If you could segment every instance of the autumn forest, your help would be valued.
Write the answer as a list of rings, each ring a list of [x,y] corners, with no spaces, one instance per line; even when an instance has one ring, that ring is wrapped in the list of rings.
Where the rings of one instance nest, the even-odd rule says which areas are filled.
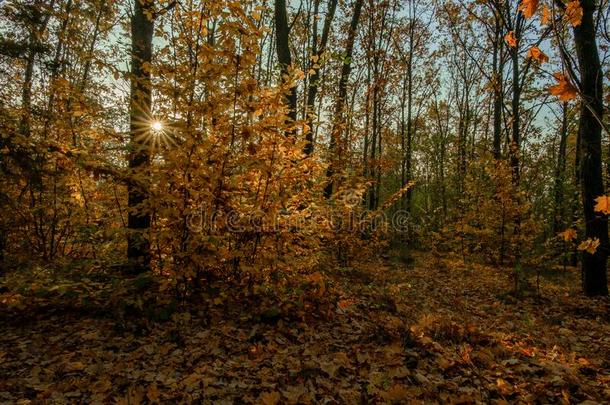
[[[610,300],[608,293],[610,189],[610,0],[6,0],[0,4],[0,404],[304,404],[413,404],[610,404]]]

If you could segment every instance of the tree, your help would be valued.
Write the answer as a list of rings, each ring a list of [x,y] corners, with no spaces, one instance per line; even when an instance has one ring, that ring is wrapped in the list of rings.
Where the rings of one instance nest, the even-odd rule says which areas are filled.
[[[293,122],[289,123],[293,125],[297,118],[297,89],[296,85],[290,83],[290,69],[292,66],[292,61],[289,38],[290,32],[290,28],[288,24],[286,0],[275,0],[274,7],[274,14],[276,38],[276,50],[279,64],[282,83],[290,87],[286,100],[288,107],[288,118]],[[294,129],[287,134],[294,134],[297,129]]]
[[[145,176],[146,169],[150,162],[150,156],[146,143],[151,135],[152,111],[151,107],[152,99],[152,83],[151,79],[154,21],[153,0],[135,0],[133,15],[131,21],[131,36],[132,40],[131,61],[130,134],[129,167],[132,171],[132,177],[128,184],[128,226],[129,230],[127,254],[129,262],[129,272],[140,273],[148,270],[150,265],[150,243],[145,233],[149,230],[151,222],[151,215],[146,206],[147,194]]]
[[[307,118],[309,130],[306,135],[306,145],[304,151],[307,156],[314,152],[314,126],[313,122],[315,114],[315,106],[317,93],[320,80],[320,70],[323,56],[326,50],[331,27],[337,5],[338,0],[330,0],[328,6],[327,13],[325,19],[321,38],[318,45],[317,24],[317,9],[319,0],[316,0],[316,12],[314,16],[313,44],[309,82],[307,96]]]
[[[586,237],[590,239],[599,239],[600,246],[593,255],[585,251],[582,258],[582,267],[583,287],[585,294],[591,296],[608,294],[607,275],[607,262],[609,245],[607,216],[594,212],[595,199],[604,194],[604,188],[602,172],[602,149],[601,142],[603,111],[603,77],[596,39],[596,28],[594,20],[596,6],[594,0],[581,0],[582,18],[581,23],[573,27],[574,40],[580,75],[580,90],[582,96],[578,132],[581,144],[581,153],[580,170]]]
[[[349,28],[347,41],[344,53],[342,57],[341,71],[337,96],[335,103],[334,116],[330,134],[331,139],[329,144],[330,160],[327,172],[328,181],[324,192],[326,198],[330,198],[333,192],[333,187],[334,183],[333,176],[341,159],[341,155],[344,149],[342,140],[342,136],[346,123],[344,110],[346,102],[348,83],[352,67],[352,59],[357,30],[364,0],[356,0]]]

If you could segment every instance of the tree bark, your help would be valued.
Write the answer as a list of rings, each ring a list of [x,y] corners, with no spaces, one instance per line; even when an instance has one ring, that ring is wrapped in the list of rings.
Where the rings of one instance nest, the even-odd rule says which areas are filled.
[[[495,35],[493,47],[493,78],[494,82],[493,123],[493,152],[495,160],[501,160],[501,155],[502,120],[503,96],[502,84],[503,78],[503,69],[502,50],[503,46],[502,27],[498,17],[496,17],[495,30]]]
[[[306,135],[306,144],[304,150],[305,154],[309,155],[313,153],[314,149],[313,136],[314,138],[314,128],[313,124],[315,113],[315,104],[320,78],[320,60],[326,49],[331,26],[337,6],[338,0],[330,0],[328,5],[327,14],[325,18],[322,36],[318,47],[317,28],[313,40],[313,50],[312,54],[316,57],[312,61],[310,69],[314,72],[310,74],[307,98],[307,118],[309,129]],[[317,20],[313,23],[317,25]]]
[[[286,84],[289,78],[289,69],[292,63],[291,53],[289,43],[289,35],[290,27],[288,26],[286,0],[275,0],[274,9],[275,28],[276,38],[276,48],[282,83]],[[293,126],[297,118],[297,90],[296,86],[292,86],[289,91],[286,100],[289,109],[287,125]],[[295,129],[286,132],[287,135],[294,135]]]
[[[152,0],[134,0],[134,12],[131,22],[132,48],[131,63],[130,129],[130,149],[128,158],[132,176],[137,177],[143,175],[150,162],[150,155],[146,144],[150,135],[152,91],[151,75],[150,71],[152,59],[152,43],[154,27],[153,4]],[[128,185],[128,243],[127,254],[129,262],[128,272],[137,274],[148,271],[150,267],[150,243],[146,235],[151,223],[151,216],[145,205],[148,195],[146,188],[142,186],[140,182],[130,181]]]
[[[556,235],[564,227],[563,219],[563,186],[565,174],[566,154],[566,149],[568,130],[568,106],[565,101],[562,106],[562,122],[561,126],[559,147],[555,172],[554,197],[553,235]]]
[[[608,238],[608,227],[607,216],[594,212],[595,198],[604,195],[604,189],[602,173],[602,156],[601,136],[602,128],[598,118],[602,120],[603,112],[603,76],[596,41],[594,14],[596,8],[594,0],[581,0],[583,11],[583,16],[581,24],[574,28],[574,38],[580,73],[582,100],[580,108],[579,133],[581,140],[581,187],[586,233],[586,237],[591,239],[598,238],[601,244],[593,255],[583,251],[582,262],[582,283],[585,294],[589,296],[608,295],[607,274]]]
[[[344,56],[339,84],[338,94],[335,107],[335,114],[333,124],[331,131],[331,138],[329,146],[330,158],[330,163],[326,173],[329,180],[325,188],[324,194],[326,198],[330,198],[333,192],[334,183],[332,178],[335,172],[337,162],[341,157],[341,148],[339,148],[341,137],[345,124],[344,109],[347,96],[347,89],[349,78],[351,71],[351,61],[359,22],[363,4],[363,0],[356,0],[354,7],[354,12],[350,24],[347,42]]]

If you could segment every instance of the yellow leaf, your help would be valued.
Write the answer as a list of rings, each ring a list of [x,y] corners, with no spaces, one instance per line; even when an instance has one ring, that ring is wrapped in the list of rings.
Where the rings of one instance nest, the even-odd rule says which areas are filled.
[[[549,87],[550,94],[554,95],[559,97],[561,101],[568,101],[573,99],[577,97],[578,92],[575,86],[570,82],[568,77],[562,73],[554,73],[554,75],[558,83],[556,85]]]
[[[579,0],[573,0],[575,1],[570,1],[567,5],[565,12],[564,17],[573,27],[577,27],[581,24],[583,16],[583,10]]]
[[[529,57],[535,60],[539,63],[542,64],[548,62],[549,60],[548,56],[541,51],[537,46],[534,46],[528,50],[528,57]]]
[[[597,251],[597,249],[600,245],[600,241],[597,237],[593,239],[590,238],[580,243],[579,247],[578,245],[578,250],[583,251],[585,251],[592,255]]]
[[[535,13],[538,7],[539,1],[540,0],[522,0],[520,4],[519,5],[518,10],[522,12],[524,17],[527,18],[531,18]]]
[[[511,47],[516,47],[517,45],[517,41],[515,36],[514,31],[510,31],[504,38],[507,44]]]
[[[595,199],[596,204],[594,208],[595,212],[599,212],[607,215],[610,214],[610,197],[604,195],[599,197]]]

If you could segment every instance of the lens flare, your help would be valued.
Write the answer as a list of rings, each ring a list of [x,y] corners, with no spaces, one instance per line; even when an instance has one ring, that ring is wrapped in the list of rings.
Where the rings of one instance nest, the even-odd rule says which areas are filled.
[[[159,121],[154,121],[153,123],[152,121],[151,127],[153,130],[158,132],[163,130],[163,124]]]

